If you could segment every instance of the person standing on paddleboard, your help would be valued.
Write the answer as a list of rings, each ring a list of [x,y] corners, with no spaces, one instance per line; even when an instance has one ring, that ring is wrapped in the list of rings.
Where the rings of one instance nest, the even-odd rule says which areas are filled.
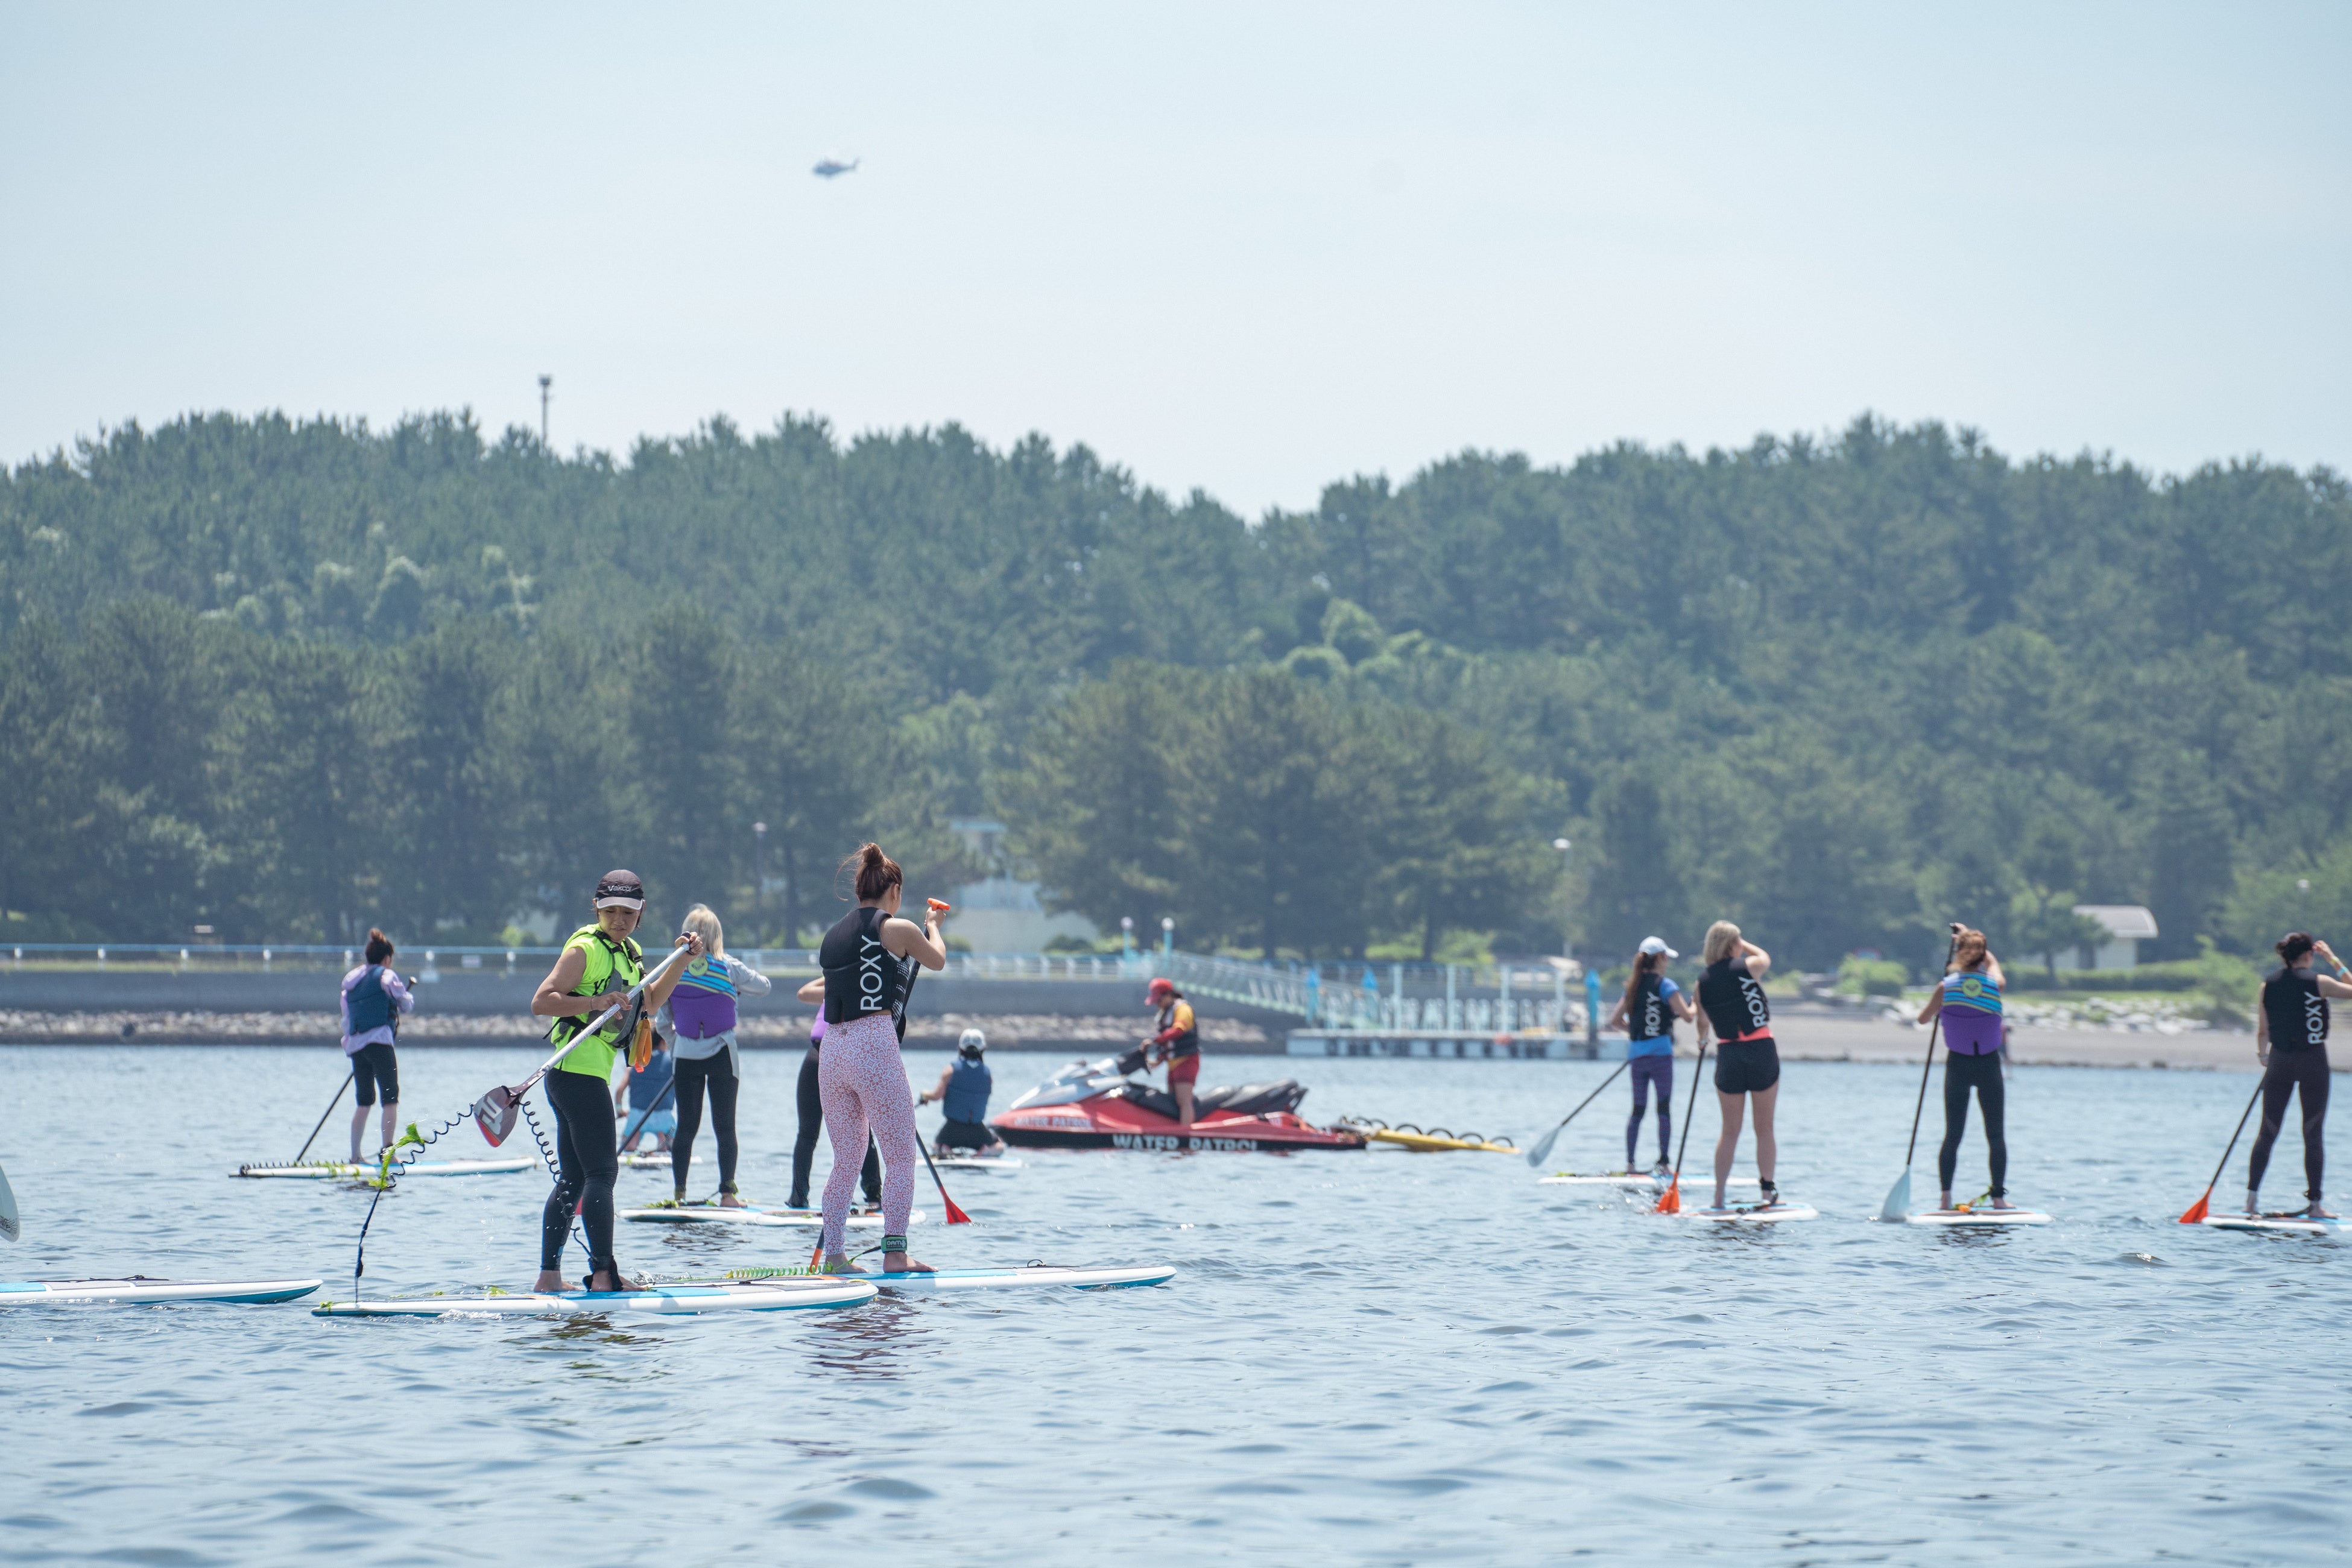
[[[364,963],[350,971],[341,980],[342,1050],[351,1062],[356,1102],[349,1133],[352,1163],[362,1161],[362,1143],[368,1113],[382,1099],[381,1147],[390,1148],[395,1140],[399,1093],[395,1047],[399,1017],[414,1011],[415,1000],[408,987],[388,964],[397,950],[381,930],[371,927],[364,951]]]
[[[685,1201],[694,1142],[698,1132],[707,1087],[719,1151],[720,1206],[741,1207],[736,1179],[739,1152],[736,1117],[741,1065],[735,1036],[739,996],[767,994],[772,987],[770,978],[725,952],[722,922],[707,905],[696,904],[683,918],[682,928],[700,939],[703,954],[687,963],[656,1026],[669,1031],[676,1058],[677,1133],[671,1144],[674,1196]]]
[[[1169,1087],[1177,1103],[1179,1124],[1189,1125],[1194,1121],[1195,1088],[1201,1066],[1199,1029],[1193,1009],[1172,982],[1161,976],[1151,980],[1147,991],[1150,1005],[1158,1009],[1158,1032],[1147,1044],[1147,1051],[1156,1053],[1156,1059],[1167,1063]]]
[[[1780,1069],[1763,983],[1772,961],[1768,952],[1743,939],[1738,926],[1727,921],[1717,921],[1707,931],[1702,954],[1704,967],[1697,987],[1699,1016],[1696,1033],[1703,1046],[1711,1026],[1718,1040],[1715,1081],[1723,1120],[1716,1152],[1714,1208],[1724,1209],[1727,1184],[1748,1102],[1753,1097],[1756,1155],[1759,1189],[1767,1207],[1780,1203],[1775,1181],[1777,1149],[1773,1122]]]
[[[935,1088],[919,1096],[918,1104],[942,1101],[945,1119],[933,1145],[938,1157],[946,1158],[957,1148],[990,1157],[1004,1152],[1003,1143],[986,1124],[987,1105],[992,1090],[992,1077],[983,1058],[987,1042],[982,1029],[967,1028],[960,1036],[957,1059],[944,1068]]]
[[[858,1273],[845,1253],[850,1197],[871,1127],[884,1162],[885,1272],[931,1272],[908,1256],[907,1232],[919,1154],[912,1094],[900,1052],[906,990],[914,963],[938,971],[946,965],[937,908],[921,927],[897,916],[904,893],[902,869],[870,841],[843,863],[854,871],[858,906],[828,931],[820,949],[827,1031],[819,1065],[819,1088],[835,1162],[824,1191],[821,1247],[827,1273]]]
[[[625,1048],[635,1021],[665,1003],[680,973],[674,969],[640,994],[641,1007],[626,1010],[596,1035],[579,1043],[548,1071],[542,1084],[558,1122],[558,1178],[543,1209],[541,1272],[532,1289],[544,1294],[566,1289],[560,1264],[576,1210],[584,1228],[592,1264],[586,1289],[599,1291],[639,1289],[624,1279],[613,1253],[614,1187],[619,1165],[614,1126],[606,1097],[618,1047]],[[594,896],[596,921],[573,931],[532,999],[531,1014],[556,1019],[547,1037],[559,1047],[572,1043],[592,1019],[644,978],[642,952],[631,935],[642,918],[646,892],[635,873],[617,868],[600,879]],[[698,957],[701,939],[688,931],[676,941]]]
[[[1657,1096],[1658,1157],[1653,1174],[1663,1174],[1668,1170],[1674,1079],[1674,1020],[1695,1018],[1695,1010],[1675,982],[1664,975],[1666,963],[1680,955],[1658,936],[1649,936],[1640,944],[1624,993],[1608,1021],[1609,1028],[1625,1028],[1629,1037],[1628,1058],[1633,1087],[1633,1108],[1626,1128],[1626,1173],[1635,1173],[1640,1127],[1646,1110],[1646,1096],[1654,1088]]]
[[[2248,1215],[2260,1215],[2259,1191],[2291,1097],[2300,1092],[2308,1217],[2335,1218],[2323,1205],[2324,1131],[2330,1086],[2330,1068],[2326,1047],[2330,1022],[2329,998],[2352,999],[2346,969],[2326,943],[2297,931],[2274,944],[2282,963],[2263,979],[2257,1015],[2256,1055],[2266,1069],[2262,1086],[2263,1115],[2250,1160],[2245,1208]],[[2337,973],[2333,976],[2315,973],[2314,955],[2325,960]]]
[[[1970,1090],[1975,1090],[1984,1124],[1988,1152],[1991,1207],[2001,1211],[2015,1207],[2006,1198],[2005,1094],[2001,1054],[2005,1044],[2004,975],[1981,931],[1962,927],[1957,931],[1948,969],[1916,1017],[1923,1026],[1942,1018],[1941,1036],[1947,1053],[1944,1089],[1945,1131],[1937,1156],[1941,1210],[1953,1211],[1952,1194],[1958,1149],[1966,1127]]]

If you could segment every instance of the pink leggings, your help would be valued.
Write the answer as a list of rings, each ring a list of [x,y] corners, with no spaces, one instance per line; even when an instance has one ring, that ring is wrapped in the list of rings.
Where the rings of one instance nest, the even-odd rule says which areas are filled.
[[[869,1127],[879,1146],[885,1171],[883,1199],[885,1233],[899,1237],[907,1233],[913,1196],[915,1166],[919,1158],[914,1105],[892,1019],[886,1012],[830,1026],[818,1051],[818,1089],[834,1157],[823,1194],[822,1246],[827,1257],[845,1252],[847,1213],[866,1150]]]

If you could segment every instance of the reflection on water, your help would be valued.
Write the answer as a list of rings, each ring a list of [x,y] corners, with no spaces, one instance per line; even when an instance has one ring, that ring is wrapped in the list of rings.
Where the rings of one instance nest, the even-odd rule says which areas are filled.
[[[1911,1118],[1916,1068],[1789,1063],[1780,1106],[1783,1190],[1820,1220],[1730,1227],[1657,1217],[1643,1194],[1538,1185],[1522,1161],[1484,1155],[1036,1154],[1024,1172],[959,1184],[982,1225],[925,1227],[920,1251],[934,1265],[1175,1261],[1183,1271],[1165,1290],[889,1299],[848,1312],[331,1323],[289,1308],[172,1307],[0,1311],[0,1370],[12,1431],[0,1495],[0,1562],[470,1564],[494,1553],[583,1565],[804,1552],[923,1555],[974,1563],[1555,1562],[2081,1563],[2333,1560],[2352,1524],[2336,1458],[2351,1436],[2337,1380],[2308,1362],[2274,1367],[2246,1348],[2282,1325],[2326,1346],[2347,1329],[2347,1249],[2332,1240],[2178,1226],[2246,1096],[2245,1075],[2021,1068],[2011,1089],[2011,1192],[2058,1223],[2007,1231],[1934,1230],[1874,1222]],[[227,1179],[265,1142],[297,1142],[342,1068],[331,1049],[10,1048],[11,1105],[111,1108],[98,1132],[20,1112],[0,1127],[26,1236],[7,1258],[24,1274],[348,1274],[366,1189]],[[534,1275],[542,1175],[404,1181],[368,1238],[369,1295],[522,1285]],[[1598,1082],[1605,1064],[1302,1061],[1316,1105],[1533,1138]],[[805,1232],[625,1225],[618,1250],[631,1267],[681,1277],[805,1261]],[[775,1202],[786,1188],[797,1055],[751,1053],[742,1103],[745,1198]],[[427,1110],[529,1069],[529,1054],[406,1051],[404,1097]],[[1555,1163],[1589,1170],[1622,1158],[1615,1089],[1564,1134]],[[622,1172],[625,1202],[666,1194],[659,1170]],[[2273,1163],[2298,1168],[2293,1125]],[[1025,1058],[998,1066],[1008,1098]]]

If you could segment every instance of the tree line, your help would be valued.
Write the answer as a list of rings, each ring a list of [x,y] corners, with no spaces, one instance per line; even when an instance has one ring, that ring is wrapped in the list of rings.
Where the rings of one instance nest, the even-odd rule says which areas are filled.
[[[477,930],[569,884],[556,849],[581,833],[706,886],[749,889],[747,814],[823,822],[792,847],[796,863],[886,821],[947,848],[946,816],[1001,813],[1023,863],[1072,908],[1183,921],[1187,942],[1319,952],[1430,950],[1464,932],[1522,950],[1690,935],[1720,914],[1811,968],[1863,946],[1929,963],[1947,917],[1987,926],[2012,952],[2064,944],[2076,901],[2149,903],[2165,931],[2156,956],[2263,949],[2280,928],[2352,910],[2352,862],[2330,847],[2352,812],[2352,710],[2336,583],[2352,552],[2352,501],[2340,477],[2247,460],[2165,479],[2104,458],[2007,459],[1968,431],[1860,420],[1837,436],[1704,452],[1616,446],[1558,468],[1468,452],[1411,477],[1334,482],[1313,510],[1245,521],[1200,494],[1171,500],[1081,447],[988,448],[954,427],[841,439],[816,419],[748,436],[724,420],[625,454],[559,457],[520,429],[491,440],[458,414],[394,426],[213,416],[116,430],[10,472],[0,484],[0,627],[8,638],[0,759],[42,799],[39,832],[10,823],[0,901],[125,932],[152,906],[235,908],[250,931],[314,930],[366,899],[400,899],[406,917]],[[724,652],[719,740],[659,741],[685,639]],[[845,715],[836,773],[802,773],[804,713]],[[600,741],[581,743],[543,718],[592,687]],[[692,806],[664,847],[650,834],[654,778]],[[551,768],[609,758],[588,795],[549,793]],[[336,854],[397,838],[406,856],[339,869]],[[797,804],[846,776],[846,806]],[[293,798],[357,802],[320,816]]]

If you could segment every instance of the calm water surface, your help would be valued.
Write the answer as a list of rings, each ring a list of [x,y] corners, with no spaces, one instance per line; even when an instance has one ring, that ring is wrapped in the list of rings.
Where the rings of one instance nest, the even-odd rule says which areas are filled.
[[[294,1306],[14,1310],[0,1316],[8,1440],[0,1477],[0,1561],[161,1563],[711,1563],[732,1552],[1038,1563],[1218,1559],[1261,1562],[2280,1563],[2346,1556],[2346,1247],[2332,1241],[2221,1235],[2168,1223],[2200,1189],[2253,1080],[2242,1075],[2021,1068],[2011,1088],[2011,1188],[2060,1223],[2008,1236],[1949,1235],[1866,1223],[1899,1168],[1916,1070],[1799,1063],[1784,1075],[1782,1185],[1823,1218],[1742,1235],[1656,1219],[1597,1191],[1538,1187],[1521,1161],[1485,1155],[1028,1153],[1028,1170],[958,1183],[974,1227],[918,1226],[918,1255],[936,1264],[1177,1262],[1170,1288],[1100,1294],[1013,1292],[822,1313],[659,1321],[325,1321]],[[289,1157],[342,1071],[331,1050],[10,1047],[0,1144],[26,1230],[0,1258],[9,1279],[132,1271],[188,1277],[321,1275],[344,1295],[364,1192],[226,1177],[240,1160]],[[1594,1065],[1236,1060],[1212,1066],[1213,1080],[1297,1070],[1319,1117],[1353,1112],[1531,1138],[1608,1070]],[[530,1282],[543,1177],[531,1174],[405,1184],[376,1220],[367,1285],[383,1292]],[[785,1197],[796,1053],[748,1058],[744,1190],[753,1202]],[[624,1262],[664,1273],[796,1260],[796,1232],[666,1235],[623,1226]],[[402,1059],[406,1112],[455,1111],[530,1054],[412,1049]],[[1563,1140],[1559,1159],[1603,1169],[1622,1157],[1622,1079]],[[999,1105],[1056,1058],[1004,1055]],[[2299,1144],[2286,1133],[2270,1187],[2279,1204],[2299,1186]],[[666,1173],[623,1172],[624,1198],[659,1195]],[[1934,1100],[1915,1188],[1931,1197]],[[1981,1185],[1981,1142],[1969,1138],[1962,1174]],[[1702,1105],[1694,1160],[1717,1125]],[[909,1056],[926,1084],[945,1058]]]

